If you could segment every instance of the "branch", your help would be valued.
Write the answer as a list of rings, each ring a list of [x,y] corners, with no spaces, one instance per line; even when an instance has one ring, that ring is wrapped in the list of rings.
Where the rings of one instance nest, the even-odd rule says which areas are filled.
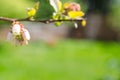
[[[73,19],[65,19],[67,20],[63,19],[55,20],[51,19],[43,20],[30,20],[29,16],[28,18],[19,19],[11,18],[4,17],[0,17],[0,20],[3,21],[13,22],[16,21],[24,21],[37,22],[45,23],[46,24],[55,22],[68,21],[80,21],[85,20],[85,18]]]
[[[5,21],[12,22],[16,20],[11,18],[10,18],[0,17],[0,20]]]

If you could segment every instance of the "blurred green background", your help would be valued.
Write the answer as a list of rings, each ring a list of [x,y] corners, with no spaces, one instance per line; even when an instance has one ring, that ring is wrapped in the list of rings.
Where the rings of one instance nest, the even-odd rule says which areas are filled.
[[[37,41],[39,42],[33,42],[31,43],[27,46],[18,47],[12,46],[12,45],[5,42],[1,42],[0,47],[0,80],[119,80],[120,78],[120,44],[115,42],[106,42],[108,43],[95,41],[79,40],[81,41],[75,40],[65,40],[57,43],[57,45],[53,46],[48,46],[47,44]]]
[[[10,26],[10,23],[9,23],[3,22],[5,23],[0,23],[0,80],[120,80],[120,42],[118,41],[113,41],[109,40],[105,41],[92,40],[88,39],[79,39],[65,38],[65,39],[54,42],[54,40],[46,43],[46,42],[39,40],[31,40],[28,46],[15,46],[5,40],[6,35],[7,37],[8,29],[9,31],[8,26]],[[0,16],[10,17],[17,18],[23,18],[27,16],[26,12],[26,8],[28,7],[32,7],[37,0],[11,0],[13,1],[7,0],[0,0]],[[110,5],[112,11],[109,15],[110,20],[111,23],[112,21],[112,28],[115,29],[119,30],[120,25],[119,21],[120,17],[119,15],[120,11],[119,9],[120,5],[119,6],[120,1],[118,0],[114,0]],[[43,19],[50,18],[53,10],[51,6],[51,9],[50,6],[48,2],[48,0],[40,0],[40,8],[36,16],[36,19]],[[86,12],[88,7],[86,3],[84,1],[78,0],[72,0],[70,1],[75,1],[81,3],[82,10]],[[43,13],[38,14],[41,10]],[[34,23],[30,23],[29,28],[32,24]],[[34,30],[30,29],[32,33]],[[68,0],[62,0],[64,2]],[[3,29],[5,26],[5,32]],[[35,34],[34,36],[30,36],[32,37],[36,36]],[[43,27],[43,24],[39,24],[42,25]]]

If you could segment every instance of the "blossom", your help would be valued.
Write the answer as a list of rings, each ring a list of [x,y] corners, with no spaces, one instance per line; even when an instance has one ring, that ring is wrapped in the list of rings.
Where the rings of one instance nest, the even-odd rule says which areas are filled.
[[[78,20],[82,20],[85,15],[83,11],[82,12],[80,4],[73,2],[69,2],[63,3],[59,0],[49,0],[50,4],[53,8],[55,12],[53,14],[52,18],[55,20],[66,20],[73,19]],[[64,21],[57,21],[59,22],[55,22],[56,27],[57,26],[61,26],[59,25]],[[86,21],[84,21],[86,20],[82,21],[82,26],[85,26],[86,25]],[[78,24],[75,22],[74,21],[75,28],[78,28]]]
[[[69,15],[69,18],[76,19],[76,18],[80,18],[84,16],[84,12],[81,11],[81,9],[80,4],[74,2],[70,2],[68,3],[64,3],[63,7],[64,9],[64,15],[65,13],[68,17]]]
[[[81,11],[81,9],[80,4],[74,2],[70,2],[68,3],[64,3],[63,8],[64,6],[64,14],[65,14],[71,19],[80,19],[85,15],[83,11]],[[81,24],[83,27],[86,26],[86,20],[82,20],[81,23]],[[74,21],[75,28],[78,28],[78,24],[75,22]]]
[[[66,4],[65,2],[63,6],[65,10],[72,11],[80,11],[81,9],[80,4],[78,4],[74,2],[70,2],[70,3],[67,2]]]
[[[14,23],[13,21],[11,28],[10,26],[10,30],[7,36],[7,38],[8,40],[14,42],[17,46],[18,44],[23,45],[23,44],[27,45],[29,40],[30,40],[30,35],[28,30],[24,28],[24,27],[20,22],[16,21]]]
[[[85,14],[81,11],[69,11],[68,14],[69,17],[73,19],[83,17],[84,15]]]

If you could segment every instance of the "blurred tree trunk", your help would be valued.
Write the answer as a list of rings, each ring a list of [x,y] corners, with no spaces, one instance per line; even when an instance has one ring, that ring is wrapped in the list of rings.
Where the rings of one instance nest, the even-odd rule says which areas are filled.
[[[109,24],[108,19],[108,15],[110,11],[110,4],[111,0],[86,0],[86,1],[88,4],[88,10],[86,15],[87,19],[87,26],[84,28],[80,26],[79,29],[71,29],[70,31],[70,35],[68,36],[75,38],[86,38],[91,39],[106,40],[117,40],[117,37],[118,33],[113,29],[112,28]]]

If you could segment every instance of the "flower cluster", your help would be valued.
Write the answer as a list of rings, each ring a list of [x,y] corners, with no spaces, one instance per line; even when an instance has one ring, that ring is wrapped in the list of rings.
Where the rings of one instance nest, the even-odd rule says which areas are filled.
[[[63,11],[65,12],[62,12],[69,16],[69,18],[78,18],[84,16],[84,14],[81,10],[80,4],[74,2],[70,2],[68,3],[64,3],[63,7]]]
[[[62,3],[60,0],[49,0],[52,7],[54,8],[55,12],[53,14],[53,19],[56,20],[64,19],[67,20],[72,19],[76,19],[80,20],[85,14],[84,13],[81,9],[80,4],[73,2]],[[82,26],[85,26],[86,24],[86,20],[82,20]],[[58,27],[61,23],[62,22],[56,22],[56,23]],[[76,25],[76,22],[73,23]],[[76,26],[75,26],[76,28],[78,27]]]
[[[27,29],[24,28],[23,24],[17,21],[15,21],[12,23],[12,27],[11,25],[10,30],[7,37],[8,40],[13,42],[17,45],[23,45],[23,44],[27,45],[28,44],[28,40],[30,40],[30,35]]]
[[[67,15],[69,18],[74,19],[80,19],[85,15],[81,10],[80,4],[73,2],[69,3],[64,3],[63,9],[64,8],[63,10],[65,11],[63,13]],[[81,23],[83,27],[86,26],[86,20],[84,18]],[[78,26],[76,22],[74,22],[75,28],[78,28]]]

